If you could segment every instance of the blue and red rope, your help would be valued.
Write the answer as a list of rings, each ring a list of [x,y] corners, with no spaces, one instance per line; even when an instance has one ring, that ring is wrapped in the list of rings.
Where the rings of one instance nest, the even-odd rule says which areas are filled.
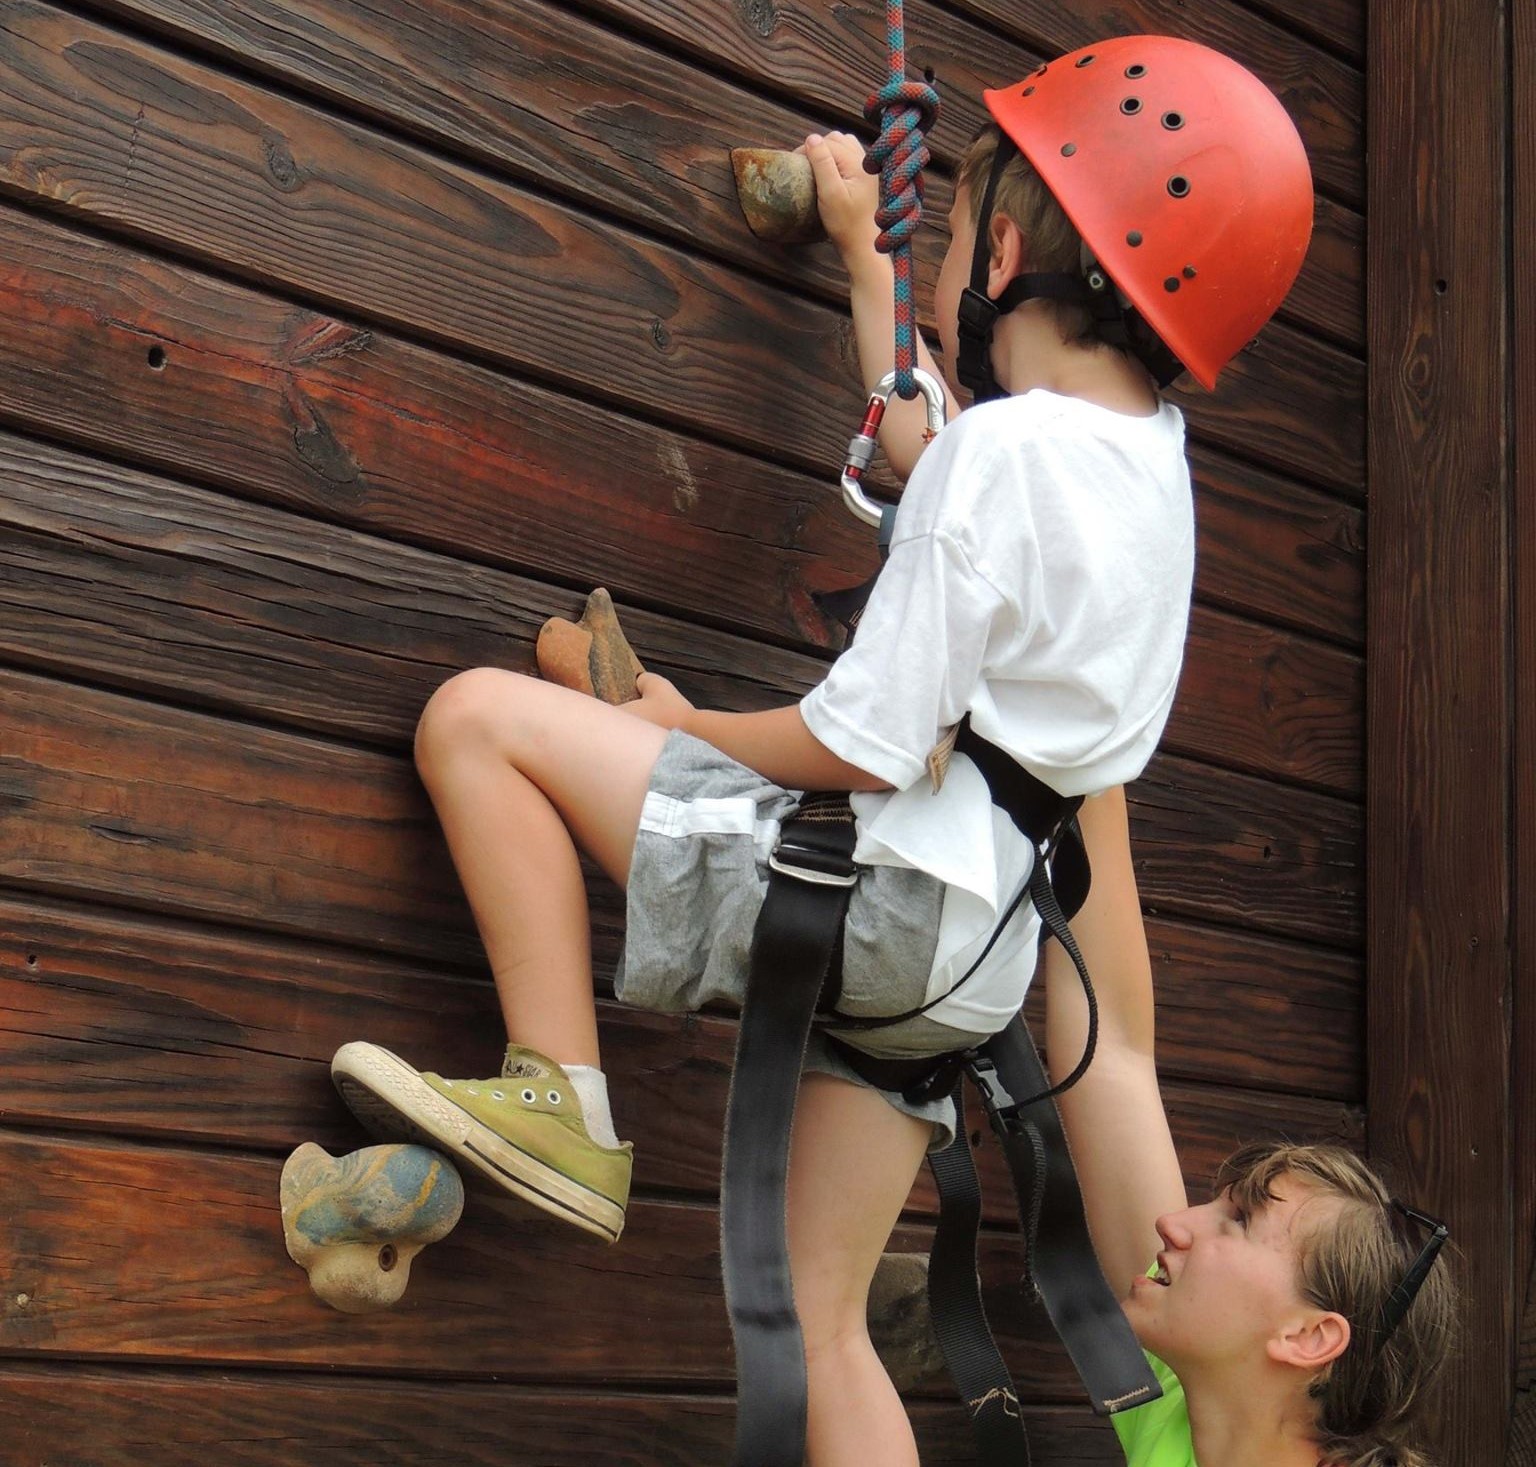
[[[864,117],[881,130],[866,159],[865,167],[881,179],[881,197],[876,219],[881,231],[876,247],[892,256],[895,291],[895,392],[904,399],[916,397],[918,390],[913,373],[916,366],[916,326],[910,239],[922,220],[923,170],[930,158],[924,135],[931,128],[939,106],[938,94],[929,83],[907,80],[902,0],[887,0],[886,9],[889,62],[887,82],[865,103]]]

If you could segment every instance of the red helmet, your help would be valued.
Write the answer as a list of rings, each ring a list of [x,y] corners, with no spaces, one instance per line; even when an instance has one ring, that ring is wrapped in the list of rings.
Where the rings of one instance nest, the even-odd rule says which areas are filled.
[[[1016,85],[983,93],[990,113],[1039,174],[1110,278],[1179,361],[1208,389],[1225,364],[1253,338],[1283,300],[1302,266],[1312,232],[1313,194],[1309,165],[1296,127],[1275,95],[1239,63],[1201,44],[1161,35],[1108,39],[1050,62]]]

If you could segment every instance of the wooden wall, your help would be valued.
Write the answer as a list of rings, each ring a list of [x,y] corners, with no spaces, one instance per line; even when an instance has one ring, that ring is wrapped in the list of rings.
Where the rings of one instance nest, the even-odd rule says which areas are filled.
[[[331,1092],[325,1064],[338,1042],[368,1036],[454,1074],[495,1064],[494,1007],[467,912],[407,756],[415,714],[445,675],[483,661],[529,670],[536,627],[600,582],[612,588],[642,658],[705,703],[749,709],[799,697],[836,646],[811,597],[867,573],[872,549],[837,501],[834,476],[860,406],[838,268],[825,248],[788,254],[754,243],[737,216],[726,149],[848,125],[885,64],[882,7],[801,0],[216,0],[8,1],[0,19],[0,1239],[0,1458],[10,1466],[413,1461],[717,1464],[729,1439],[731,1374],[712,1210],[731,1024],[604,1012],[620,1130],[642,1140],[629,1231],[607,1252],[476,1195],[457,1233],[422,1258],[405,1303],[390,1315],[344,1319],[317,1304],[281,1249],[276,1174],[301,1139],[349,1150],[363,1139]],[[1189,399],[1200,521],[1198,592],[1183,688],[1162,752],[1133,792],[1134,834],[1158,971],[1167,1091],[1195,1186],[1234,1142],[1262,1134],[1363,1138],[1364,18],[1359,0],[1085,0],[910,0],[910,54],[945,90],[930,197],[942,222],[954,160],[978,123],[977,92],[1110,30],[1176,31],[1234,51],[1282,93],[1309,144],[1319,187],[1316,244],[1292,301],[1215,397]],[[984,1269],[1049,1464],[1113,1460],[1038,1321],[1014,1306],[1007,1208],[994,1185]],[[930,1463],[967,1460],[965,1425],[937,1382],[914,1403]],[[594,884],[599,964],[612,967],[622,908]],[[901,1245],[926,1237],[930,1199],[919,1187]],[[920,247],[929,278],[944,243],[936,221]]]
[[[1536,295],[1532,248],[1536,186],[1536,23],[1530,6],[1459,0],[1373,12],[1371,134],[1372,227],[1369,254],[1371,561],[1369,579],[1369,1144],[1405,1172],[1420,1206],[1449,1222],[1465,1304],[1465,1337],[1454,1357],[1442,1439],[1448,1462],[1536,1464],[1536,1280],[1536,884],[1536,787],[1532,781],[1536,672]]]

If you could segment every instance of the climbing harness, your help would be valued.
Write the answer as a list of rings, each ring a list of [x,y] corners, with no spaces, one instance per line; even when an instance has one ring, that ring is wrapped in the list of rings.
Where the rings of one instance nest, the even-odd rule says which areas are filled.
[[[968,725],[957,729],[953,750],[973,761],[998,806],[1034,846],[1033,871],[962,983],[975,972],[1026,899],[1071,958],[1085,990],[1089,1019],[1085,1052],[1065,1079],[1051,1086],[1021,1015],[976,1049],[917,1060],[877,1059],[843,1037],[909,1020],[925,1009],[873,1019],[840,1015],[842,929],[857,876],[855,820],[846,795],[809,795],[782,828],[752,952],[728,1117],[722,1201],[724,1269],[740,1376],[736,1467],[794,1467],[801,1461],[806,1418],[804,1353],[790,1283],[784,1212],[790,1129],[806,1046],[814,1026],[867,1082],[919,1102],[952,1095],[958,1120],[954,1143],[928,1158],[941,1197],[928,1283],[932,1318],[948,1367],[969,1409],[983,1467],[1029,1462],[1017,1394],[987,1325],[975,1262],[981,1202],[964,1114],[964,1078],[975,1084],[1011,1171],[1026,1246],[1027,1282],[1042,1300],[1097,1410],[1107,1414],[1152,1400],[1162,1393],[1097,1262],[1054,1097],[1083,1076],[1095,1049],[1098,1012],[1089,973],[1068,924],[1088,893],[1089,871],[1076,808]],[[1101,338],[1138,358],[1162,388],[1187,368],[1206,386],[1272,313],[1295,277],[1311,234],[1311,179],[1294,126],[1263,83],[1219,53],[1168,37],[1126,37],[1064,56],[1014,88],[985,94],[1001,135],[981,203],[970,281],[959,306],[959,375],[980,401],[1002,394],[989,362],[995,320],[1028,299],[1057,299],[1086,307]],[[892,76],[865,111],[885,119],[871,161],[882,172],[881,247],[894,255],[896,366],[873,391],[844,463],[842,489],[850,511],[878,529],[882,563],[890,546],[896,510],[870,501],[862,486],[890,394],[925,398],[930,437],[945,421],[944,387],[917,367],[909,247],[921,202],[922,134],[937,104],[930,88],[906,82],[900,0],[887,0]],[[988,228],[1002,171],[1023,152],[1066,211],[1085,243],[1081,272],[1026,272],[992,300],[987,294]],[[875,582],[818,599],[852,630]]]

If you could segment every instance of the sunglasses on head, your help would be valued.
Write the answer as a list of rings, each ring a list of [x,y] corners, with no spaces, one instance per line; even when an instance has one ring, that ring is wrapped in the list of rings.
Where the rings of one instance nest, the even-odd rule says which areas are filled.
[[[1393,1199],[1393,1208],[1413,1222],[1429,1230],[1429,1236],[1415,1259],[1391,1293],[1383,1309],[1377,1332],[1377,1349],[1383,1347],[1404,1317],[1424,1282],[1442,1246],[1448,1238],[1450,1232],[1444,1223]]]

